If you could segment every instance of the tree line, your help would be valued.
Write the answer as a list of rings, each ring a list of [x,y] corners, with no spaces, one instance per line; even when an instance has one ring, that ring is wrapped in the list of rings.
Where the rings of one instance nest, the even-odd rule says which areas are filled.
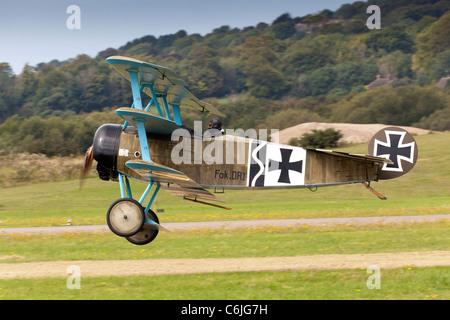
[[[0,149],[21,148],[25,151],[44,153],[51,155],[81,153],[92,143],[92,135],[103,118],[110,118],[114,108],[131,105],[130,85],[104,61],[110,55],[124,55],[172,68],[190,85],[189,89],[197,96],[213,103],[225,114],[224,125],[235,128],[282,128],[307,121],[340,121],[366,123],[375,122],[403,125],[419,125],[430,129],[449,130],[449,90],[434,87],[439,78],[450,75],[450,3],[444,0],[382,0],[345,4],[335,11],[327,10],[301,17],[292,17],[287,13],[278,17],[270,24],[264,23],[240,29],[223,26],[215,29],[207,35],[189,34],[183,30],[173,34],[156,37],[149,35],[133,40],[118,48],[108,48],[91,57],[83,54],[65,61],[55,60],[33,66],[25,65],[21,73],[15,76],[7,62],[0,62]],[[382,9],[382,30],[369,30],[365,24],[367,18],[366,9],[373,2]],[[369,91],[366,86],[378,75],[397,80],[388,86]],[[189,121],[200,116],[186,111],[183,117]]]
[[[113,110],[105,111],[101,112],[94,112],[89,114],[79,115],[68,117],[51,116],[46,118],[35,116],[27,118],[23,118],[18,115],[14,115],[8,118],[4,123],[0,124],[0,150],[7,153],[30,153],[45,154],[49,156],[66,156],[83,154],[92,143],[94,133],[99,126],[104,123],[123,123],[119,117],[114,114]]]

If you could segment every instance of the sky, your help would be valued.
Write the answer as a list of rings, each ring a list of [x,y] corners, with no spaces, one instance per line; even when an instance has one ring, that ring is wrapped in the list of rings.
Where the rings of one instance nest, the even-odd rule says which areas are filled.
[[[0,62],[8,62],[15,73],[20,73],[26,63],[32,65],[57,59],[61,61],[74,58],[79,54],[87,54],[94,58],[101,51],[110,47],[117,48],[132,40],[147,35],[161,36],[175,33],[180,30],[184,30],[189,34],[197,33],[204,35],[219,27],[227,25],[233,28],[242,28],[248,26],[255,26],[260,22],[271,23],[283,13],[290,13],[292,17],[303,16],[326,9],[334,11],[345,3],[352,3],[352,0],[221,0],[61,0],[43,0],[37,1],[27,0],[0,0]],[[68,29],[67,20],[73,25],[74,12],[67,8],[74,4],[80,8],[79,29]]]

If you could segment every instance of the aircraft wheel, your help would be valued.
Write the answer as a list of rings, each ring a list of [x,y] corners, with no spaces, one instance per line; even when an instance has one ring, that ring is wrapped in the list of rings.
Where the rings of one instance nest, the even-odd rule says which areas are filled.
[[[127,198],[121,198],[116,201],[112,204],[108,210],[106,219],[109,227],[114,234],[124,237],[129,237],[134,235],[140,231],[144,223],[144,210],[139,202],[133,199]]]
[[[151,228],[146,228],[145,224],[144,226],[139,232],[132,236],[126,237],[126,238],[129,242],[134,244],[137,245],[143,245],[147,244],[151,242],[155,239],[159,232],[159,230]],[[159,220],[156,214],[151,210],[149,210],[146,215],[147,218],[159,224]]]

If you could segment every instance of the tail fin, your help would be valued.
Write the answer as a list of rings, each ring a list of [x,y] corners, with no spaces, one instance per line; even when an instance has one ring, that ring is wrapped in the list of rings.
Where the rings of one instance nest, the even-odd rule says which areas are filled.
[[[370,139],[368,150],[370,155],[387,158],[393,162],[389,164],[386,163],[380,167],[378,174],[378,179],[383,180],[396,178],[410,171],[414,166],[417,160],[418,154],[417,144],[412,135],[403,129],[398,127],[387,127],[377,132],[372,138]]]

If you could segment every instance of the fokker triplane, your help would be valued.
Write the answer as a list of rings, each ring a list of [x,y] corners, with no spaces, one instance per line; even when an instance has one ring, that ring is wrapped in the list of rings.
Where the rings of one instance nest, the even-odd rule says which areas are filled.
[[[205,189],[215,188],[226,189],[291,188],[311,188],[361,182],[381,199],[386,199],[369,186],[372,181],[395,178],[411,170],[417,159],[417,146],[412,136],[404,130],[394,127],[385,128],[374,135],[369,144],[369,155],[360,155],[326,150],[301,148],[267,141],[224,134],[217,128],[208,129],[204,134],[199,130],[190,130],[182,125],[181,111],[185,109],[192,109],[223,117],[219,110],[195,97],[187,88],[187,84],[171,69],[126,57],[112,56],[105,60],[130,82],[133,98],[132,106],[117,109],[116,113],[124,119],[124,124],[104,124],[96,131],[92,146],[87,150],[83,174],[84,178],[89,171],[94,158],[97,162],[97,171],[101,179],[119,181],[121,197],[110,206],[107,212],[107,223],[112,232],[127,239],[131,243],[140,245],[150,243],[163,228],[157,216],[150,208],[158,192],[162,189],[183,199],[227,209],[215,195]],[[133,198],[129,178],[147,183],[147,187],[140,197]]]

